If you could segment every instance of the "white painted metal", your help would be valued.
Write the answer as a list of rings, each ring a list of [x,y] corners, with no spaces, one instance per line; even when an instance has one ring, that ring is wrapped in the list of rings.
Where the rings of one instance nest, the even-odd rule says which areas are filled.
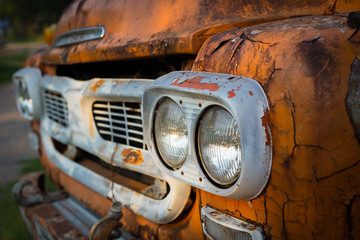
[[[243,77],[224,74],[197,72],[173,72],[157,79],[145,92],[143,98],[144,135],[154,159],[162,171],[193,186],[221,196],[236,199],[246,200],[254,198],[262,192],[269,178],[272,161],[272,151],[269,126],[263,126],[263,119],[269,108],[266,96],[260,85],[254,80]],[[200,163],[197,151],[197,125],[202,114],[209,106],[218,105],[226,109],[236,120],[239,126],[241,145],[241,172],[236,182],[230,186],[225,187],[214,184],[207,176]],[[157,151],[153,135],[153,127],[154,111],[159,101],[164,97],[168,97],[177,102],[184,113],[188,128],[190,145],[187,158],[182,166],[176,170],[169,169],[163,164]],[[183,82],[188,87],[182,87]],[[209,86],[210,90],[205,87]]]
[[[13,81],[15,87],[15,91],[16,103],[19,111],[23,117],[29,120],[39,120],[40,116],[40,111],[41,101],[39,87],[40,82],[42,75],[38,68],[24,68],[14,73],[12,81]],[[32,100],[32,112],[24,111],[23,104],[20,98],[20,84],[26,85],[28,90],[29,96]]]
[[[155,200],[115,183],[114,192],[117,200],[137,214],[157,223],[166,223],[171,221],[179,215],[184,207],[190,193],[190,185],[221,196],[242,200],[254,198],[262,191],[266,184],[270,174],[272,158],[271,153],[271,138],[269,143],[269,126],[263,126],[263,119],[269,108],[265,94],[259,84],[254,80],[242,77],[223,74],[196,72],[173,72],[155,80],[127,79],[94,79],[87,81],[78,81],[66,77],[44,76],[41,80],[39,93],[45,90],[54,91],[60,93],[68,104],[68,126],[63,126],[48,118],[42,105],[41,121],[42,139],[46,153],[54,164],[67,174],[103,196],[112,198],[111,181],[80,165],[56,151],[51,140],[53,138],[63,143],[78,147],[97,156],[109,164],[139,172],[168,182],[170,189],[169,193],[163,200]],[[226,188],[218,186],[211,181],[203,170],[197,154],[197,126],[200,116],[208,107],[219,104],[233,115],[239,126],[242,154],[241,171],[238,180],[232,185]],[[187,123],[190,143],[188,156],[181,168],[177,170],[170,170],[164,165],[157,152],[153,137],[153,128],[154,110],[159,100],[164,97],[169,97],[178,103],[185,115]],[[148,150],[104,140],[97,130],[92,111],[95,101],[110,101],[133,102],[141,103],[142,121],[144,141],[148,146]],[[144,161],[136,165],[124,162],[123,151],[131,148],[140,151]],[[198,85],[194,84],[180,85],[193,78],[201,79]],[[213,84],[216,89],[206,89],[207,84]],[[137,123],[126,123],[135,125]]]
[[[146,150],[119,144],[102,139],[96,129],[95,123],[92,113],[92,104],[96,101],[118,100],[119,101],[140,102],[144,87],[151,82],[147,81],[112,80],[112,79],[105,80],[96,93],[91,90],[91,86],[100,80],[96,79],[87,82],[74,80],[69,78],[59,77],[45,76],[40,88],[60,93],[66,100],[68,104],[69,120],[69,125],[65,127],[49,119],[43,111],[41,119],[42,139],[46,153],[51,161],[64,172],[91,189],[105,197],[112,198],[112,192],[114,192],[117,201],[121,202],[125,206],[139,215],[157,223],[167,223],[173,220],[180,214],[188,199],[190,192],[190,186],[183,182],[163,173],[154,162],[150,153]],[[80,165],[56,151],[50,138],[54,138],[62,143],[76,146],[99,157],[104,161],[110,164],[113,155],[113,164],[116,166],[133,170],[159,179],[165,180],[170,186],[170,190],[167,196],[160,200],[156,200],[134,191],[118,184],[114,184],[114,191],[111,190],[111,181],[98,174]],[[122,151],[131,148],[141,151],[144,160],[140,165],[128,164],[123,161]]]

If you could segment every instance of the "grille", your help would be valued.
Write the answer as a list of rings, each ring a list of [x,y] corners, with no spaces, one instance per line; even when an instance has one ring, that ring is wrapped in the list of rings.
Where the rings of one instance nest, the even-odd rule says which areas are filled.
[[[101,137],[106,140],[134,147],[141,148],[147,148],[143,142],[143,128],[140,107],[140,103],[120,102],[96,101],[93,105],[93,115],[97,129]]]
[[[67,103],[64,97],[59,93],[47,90],[44,90],[44,99],[45,113],[47,117],[51,120],[60,124],[65,127],[69,126],[68,125],[68,110]]]

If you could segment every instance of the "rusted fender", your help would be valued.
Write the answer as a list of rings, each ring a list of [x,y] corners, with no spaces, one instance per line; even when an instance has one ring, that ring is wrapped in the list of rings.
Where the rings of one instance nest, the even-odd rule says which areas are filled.
[[[232,30],[214,36],[205,43],[195,61],[193,70],[226,73],[248,77],[257,80],[263,87],[268,97],[270,107],[271,129],[273,140],[273,163],[271,175],[268,185],[264,192],[258,199],[247,202],[224,199],[205,192],[201,192],[201,206],[208,205],[232,214],[237,217],[260,224],[273,239],[356,239],[360,238],[360,166],[360,145],[355,136],[354,130],[345,106],[346,97],[348,93],[348,81],[351,75],[351,65],[360,55],[360,33],[353,34],[357,30],[347,26],[347,16],[321,16],[292,19]]]
[[[359,1],[340,1],[332,0],[304,1],[300,0],[286,1],[278,1],[256,0],[252,1],[240,0],[231,1],[223,0],[175,0],[171,1],[163,0],[136,0],[130,1],[122,0],[112,1],[78,0],[69,6],[57,25],[55,38],[68,31],[86,27],[103,26],[107,29],[104,38],[66,47],[48,49],[49,52],[44,60],[49,63],[73,63],[146,57],[174,54],[196,54],[206,39],[213,34],[236,27],[242,27],[260,23],[302,15],[317,15],[325,13],[331,14],[335,12],[346,12],[360,10]]]

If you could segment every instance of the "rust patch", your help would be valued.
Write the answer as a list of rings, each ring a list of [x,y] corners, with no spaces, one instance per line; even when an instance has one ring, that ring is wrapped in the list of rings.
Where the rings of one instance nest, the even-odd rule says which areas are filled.
[[[270,146],[271,141],[270,134],[269,123],[270,125],[270,117],[269,110],[265,110],[264,112],[264,116],[260,119],[262,119],[262,125],[265,129],[266,139],[265,145],[268,146]]]
[[[187,79],[179,84],[180,79],[175,79],[177,80],[170,85],[175,86],[188,88],[192,88],[202,90],[217,91],[219,88],[218,84],[214,83],[201,83],[201,80],[205,78],[206,77],[193,77],[195,78]]]
[[[104,80],[100,80],[98,81],[92,85],[90,89],[92,92],[96,92],[104,82]]]
[[[233,88],[231,91],[227,92],[228,94],[228,98],[231,98],[235,97],[235,91]]]
[[[121,154],[123,156],[123,160],[124,162],[129,164],[140,165],[144,160],[140,150],[128,149],[124,149]]]
[[[249,95],[252,96],[253,96],[253,92],[251,91],[249,91]]]

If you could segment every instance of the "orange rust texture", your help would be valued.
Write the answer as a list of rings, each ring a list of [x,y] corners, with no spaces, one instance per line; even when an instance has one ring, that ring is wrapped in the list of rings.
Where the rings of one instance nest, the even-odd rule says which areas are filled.
[[[57,237],[57,239],[63,239],[84,240],[88,239],[83,235],[62,215],[61,215],[53,205],[49,203],[44,203],[46,204],[37,205],[33,207],[27,208],[25,211],[28,218],[32,221],[35,217],[41,225],[46,227],[46,228],[52,235]],[[35,232],[36,239],[38,239]]]
[[[189,212],[182,213],[178,218],[178,219],[171,223],[160,226],[158,233],[158,238],[163,240],[172,239],[199,239],[199,240],[204,238],[200,217],[200,190],[196,188],[196,198]]]
[[[68,31],[93,26],[104,26],[107,30],[104,38],[70,46],[49,49],[45,61],[52,63],[74,63],[96,61],[158,56],[172,54],[196,54],[205,40],[210,36],[219,32],[236,27],[242,27],[260,23],[302,15],[322,14],[329,4],[329,0],[309,1],[298,0],[288,1],[282,0],[278,1],[256,0],[250,2],[246,0],[236,0],[232,1],[222,0],[215,1],[201,0],[160,0],[156,1],[148,0],[138,0],[128,1],[124,0],[112,1],[78,0],[71,4],[60,20],[55,33],[55,38]],[[360,6],[357,1],[338,0],[336,4],[336,12],[346,12],[359,10]]]
[[[101,86],[104,82],[104,80],[100,80],[96,82],[91,86],[90,90],[93,92],[96,92]]]
[[[39,51],[41,52],[37,52],[32,54],[27,58],[25,63],[25,67],[38,67],[40,68],[41,63],[43,55],[44,55],[44,51]]]
[[[179,84],[180,79],[177,79],[170,85],[175,86],[188,88],[192,88],[204,90],[205,89],[211,91],[216,91],[220,88],[219,87],[217,83],[205,83],[200,81],[206,77],[195,77],[193,78],[187,79],[184,81],[180,83]]]
[[[347,26],[346,17],[334,16],[325,16],[287,20],[240,29],[231,30],[213,37],[206,42],[196,59],[193,70],[226,73],[248,77],[257,80],[263,87],[268,97],[270,107],[271,129],[273,144],[273,163],[270,180],[265,190],[258,198],[251,201],[238,201],[223,198],[201,191],[201,206],[209,205],[238,217],[259,223],[273,239],[360,239],[360,146],[354,136],[354,132],[345,108],[345,99],[347,94],[350,67],[356,56],[360,56],[360,32],[349,39],[356,30]]]
[[[40,69],[43,74],[54,76],[56,75],[56,67],[55,65],[43,64],[43,59],[46,52],[46,50],[41,50],[37,52],[32,54],[27,58],[25,63],[25,67],[35,67]]]
[[[131,149],[124,149],[121,154],[123,157],[123,162],[129,164],[140,165],[144,160],[140,150],[136,150],[129,148]]]

